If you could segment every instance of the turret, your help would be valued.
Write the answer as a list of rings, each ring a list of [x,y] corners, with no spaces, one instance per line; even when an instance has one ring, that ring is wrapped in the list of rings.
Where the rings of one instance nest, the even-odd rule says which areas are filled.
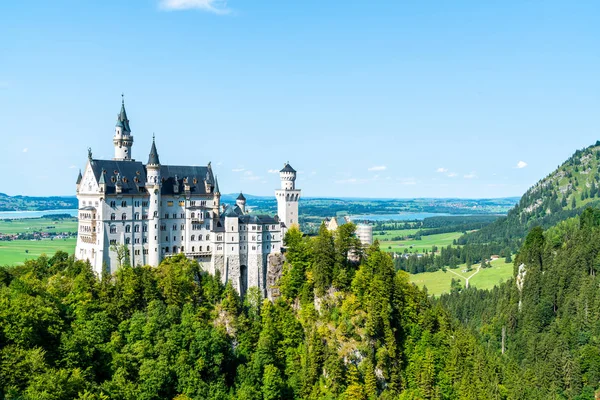
[[[160,165],[159,156],[156,147],[154,134],[146,168],[147,178],[146,188],[150,196],[149,201],[148,217],[149,221],[148,250],[148,264],[152,266],[159,266],[161,259],[161,246],[160,225],[161,225],[159,208],[161,199],[161,186]]]
[[[240,193],[236,200],[236,205],[241,209],[244,214],[246,213],[246,199],[242,193],[240,191]]]
[[[122,106],[117,118],[117,122],[115,128],[115,134],[113,138],[113,143],[115,147],[115,153],[114,160],[127,160],[131,161],[131,151],[133,143],[133,136],[131,135],[131,131],[124,104],[124,99],[122,99]]]
[[[288,190],[295,190],[296,171],[291,166],[287,161],[284,165],[283,169],[280,170],[281,189]]]
[[[218,182],[218,178],[219,177],[215,176],[215,184],[213,202],[213,215],[217,218],[219,217],[220,205],[220,199],[221,195]]]

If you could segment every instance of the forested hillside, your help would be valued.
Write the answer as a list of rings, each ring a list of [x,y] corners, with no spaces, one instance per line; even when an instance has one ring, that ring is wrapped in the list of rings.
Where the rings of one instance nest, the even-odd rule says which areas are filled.
[[[520,398],[533,399],[594,399],[594,393],[600,385],[600,276],[600,209],[586,209],[580,218],[574,218],[562,222],[544,232],[540,227],[533,228],[527,237],[515,261],[515,278],[490,291],[471,289],[441,297],[440,304],[466,326],[478,332],[480,344],[497,354],[501,354],[503,331],[505,337],[504,372],[515,381],[506,384],[516,389]]]
[[[219,278],[202,273],[197,264],[182,257],[167,258],[158,268],[122,266],[114,275],[97,280],[88,264],[74,260],[63,253],[27,262],[24,266],[0,269],[0,398],[15,399],[287,399],[407,399],[502,398],[511,391],[502,387],[500,363],[466,330],[453,326],[444,310],[431,304],[425,293],[408,283],[406,273],[395,271],[390,257],[373,245],[359,262],[348,262],[347,253],[356,250],[351,223],[333,235],[323,228],[317,238],[307,238],[292,228],[286,238],[289,249],[280,288],[282,296],[272,303],[251,290],[242,300],[230,286],[221,286]]]
[[[550,227],[561,221],[580,214],[587,206],[600,206],[600,141],[594,145],[581,150],[577,150],[570,158],[549,175],[539,181],[524,194],[517,205],[508,213],[507,217],[499,219],[493,223],[476,232],[467,234],[458,240],[458,244],[465,244],[496,243],[514,251],[519,247],[528,231],[534,226]]]

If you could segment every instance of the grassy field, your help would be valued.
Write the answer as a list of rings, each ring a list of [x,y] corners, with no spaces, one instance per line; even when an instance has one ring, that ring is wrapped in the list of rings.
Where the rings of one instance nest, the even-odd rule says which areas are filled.
[[[44,253],[51,257],[56,251],[61,250],[73,255],[76,244],[76,238],[70,238],[68,239],[62,239],[50,240],[48,239],[35,241],[27,240],[0,241],[0,265],[18,265],[24,263],[25,260],[37,258]]]
[[[422,236],[421,240],[414,240],[414,239],[394,241],[381,241],[380,246],[382,250],[392,252],[398,252],[403,253],[405,249],[412,253],[424,253],[426,250],[430,252],[433,246],[437,246],[438,248],[445,247],[452,245],[454,240],[462,236],[463,232],[452,232],[450,233],[446,233],[426,236]],[[374,235],[374,239],[398,236],[397,234],[385,236]],[[413,230],[405,230],[403,231],[389,231],[392,232],[407,232]]]
[[[77,219],[75,218],[63,219],[55,221],[48,218],[24,218],[26,219],[4,220],[0,220],[0,233],[5,234],[13,234],[35,232],[35,231],[42,232],[46,231],[49,232],[77,232]]]
[[[476,287],[482,289],[488,289],[492,288],[499,283],[511,277],[513,273],[513,263],[505,263],[504,259],[499,259],[491,262],[491,268],[482,269],[470,279],[469,283],[471,287]],[[410,281],[420,287],[426,286],[429,294],[436,296],[449,292],[452,278],[457,279],[461,279],[457,275],[449,271],[444,272],[440,270],[435,272],[430,272],[410,275]],[[465,282],[465,278],[473,274],[476,270],[476,266],[473,266],[473,271],[464,273],[462,271],[466,266],[461,264],[458,268],[451,270],[463,277],[461,284],[464,288]]]

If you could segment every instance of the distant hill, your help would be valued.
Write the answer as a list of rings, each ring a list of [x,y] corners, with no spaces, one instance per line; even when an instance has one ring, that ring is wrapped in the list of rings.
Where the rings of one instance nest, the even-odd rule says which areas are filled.
[[[600,206],[600,140],[593,145],[577,151],[561,165],[551,173],[531,187],[521,198],[516,206],[508,212],[507,217],[500,219],[477,232],[470,233],[459,239],[459,244],[501,242],[515,250],[528,231],[534,226],[550,227],[561,221],[580,214],[586,208],[590,206]]]
[[[23,196],[19,195],[15,196],[10,196],[0,192],[0,211],[35,211],[69,209],[73,209],[78,207],[76,196],[35,197]]]

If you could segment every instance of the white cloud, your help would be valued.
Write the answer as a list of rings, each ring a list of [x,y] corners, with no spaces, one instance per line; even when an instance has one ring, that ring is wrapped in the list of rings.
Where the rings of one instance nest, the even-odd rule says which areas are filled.
[[[375,166],[368,168],[368,171],[383,171],[387,169],[387,167],[383,165],[379,165],[381,166]]]
[[[28,148],[24,148],[22,152],[25,153],[29,152],[28,151]]]
[[[236,168],[231,170],[233,171],[231,172],[241,172],[245,171],[245,168]]]
[[[75,169],[78,167],[76,165],[73,165],[69,166],[69,169]]]
[[[475,172],[474,171],[468,174],[465,174],[464,177],[466,179],[472,179],[477,178],[477,176]]]
[[[224,15],[232,12],[227,6],[226,0],[160,0],[159,7],[164,10],[184,10],[195,9],[209,12],[220,15]]]
[[[451,172],[447,174],[447,177],[453,178],[457,176],[459,174],[452,172]]]
[[[273,169],[269,169],[267,172],[271,174],[275,174],[279,173],[279,170]]]
[[[448,172],[448,169],[443,167],[441,167],[437,169],[436,172],[440,173],[444,173]]]
[[[415,178],[411,177],[407,178],[397,178],[397,181],[402,185],[416,185],[417,183]]]
[[[220,166],[224,163],[220,161],[220,162],[215,163],[217,164],[215,165]]]
[[[354,184],[359,183],[359,180],[355,178],[347,178],[349,179],[336,180],[335,183],[340,184]]]
[[[527,167],[528,164],[527,163],[523,161],[519,161],[516,166],[517,169],[521,169]]]

